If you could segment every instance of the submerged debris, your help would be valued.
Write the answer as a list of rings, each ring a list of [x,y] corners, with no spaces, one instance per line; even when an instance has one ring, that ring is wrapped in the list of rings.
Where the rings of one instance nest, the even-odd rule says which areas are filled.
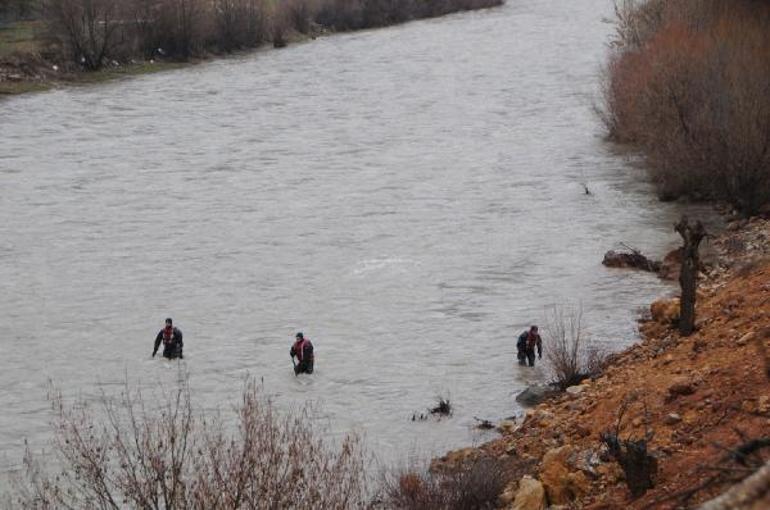
[[[625,246],[630,252],[617,252],[613,250],[608,251],[604,256],[602,263],[605,267],[624,268],[630,268],[653,272],[658,272],[661,267],[661,262],[650,259],[643,255],[640,251],[629,247]]]
[[[437,396],[438,401],[437,405],[430,409],[430,413],[434,415],[447,416],[451,416],[452,412],[452,407],[449,398],[445,398],[441,396]]]
[[[477,429],[484,430],[489,430],[495,428],[494,424],[489,420],[485,419],[481,419],[475,416],[474,415],[474,419],[479,423],[476,426]]]

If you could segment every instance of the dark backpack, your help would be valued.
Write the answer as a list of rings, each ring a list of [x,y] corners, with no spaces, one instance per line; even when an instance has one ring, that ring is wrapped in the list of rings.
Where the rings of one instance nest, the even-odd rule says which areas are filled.
[[[529,332],[528,331],[524,331],[518,338],[517,344],[517,348],[520,350],[525,350],[527,347],[528,336]]]

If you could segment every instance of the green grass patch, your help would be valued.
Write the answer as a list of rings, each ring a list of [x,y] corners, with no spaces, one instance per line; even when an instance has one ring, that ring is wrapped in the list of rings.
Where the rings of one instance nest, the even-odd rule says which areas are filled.
[[[42,23],[39,21],[22,21],[0,26],[0,57],[7,56],[17,53],[36,53],[40,48],[41,42],[39,35],[42,30]]]
[[[41,81],[28,80],[16,81],[0,81],[0,97],[43,91],[60,86],[89,86],[129,77],[151,74],[159,72],[187,67],[194,64],[179,62],[142,62],[134,64],[122,65],[116,68],[107,68],[94,72],[79,72],[62,76],[59,80]]]
[[[52,88],[53,83],[49,82],[41,82],[22,81],[18,82],[0,82],[0,97],[10,95],[14,95],[44,91]]]
[[[156,62],[153,63],[147,62],[141,62],[134,64],[122,64],[118,67],[106,67],[101,70],[93,72],[81,72],[73,75],[66,81],[78,84],[96,84],[106,82],[125,77],[137,76],[149,74],[186,67],[191,63],[167,62]]]

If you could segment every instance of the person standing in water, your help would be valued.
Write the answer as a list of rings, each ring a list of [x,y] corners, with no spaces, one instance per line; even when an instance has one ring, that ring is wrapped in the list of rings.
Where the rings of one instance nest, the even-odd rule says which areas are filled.
[[[294,364],[295,375],[298,375],[302,373],[312,374],[314,367],[314,361],[313,346],[310,340],[306,339],[302,332],[298,332],[295,338],[295,342],[290,350],[290,354],[293,364],[296,355],[298,362]]]
[[[162,341],[163,349],[162,356],[169,359],[183,358],[183,336],[181,330],[173,326],[173,322],[171,318],[165,319],[165,327],[156,335],[152,357],[155,356]]]
[[[536,348],[539,359],[542,359],[542,340],[539,334],[537,325],[533,325],[528,331],[524,331],[518,338],[517,345],[519,364],[524,365],[528,362],[529,367],[534,367],[535,361],[535,350]]]

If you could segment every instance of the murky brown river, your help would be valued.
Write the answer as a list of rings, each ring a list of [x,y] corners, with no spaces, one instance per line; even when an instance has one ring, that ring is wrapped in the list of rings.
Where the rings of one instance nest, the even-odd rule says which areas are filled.
[[[177,363],[150,358],[153,338],[168,315],[185,333],[185,366],[198,402],[225,408],[237,397],[246,373],[260,378],[281,408],[309,400],[319,402],[331,435],[353,430],[364,431],[368,446],[387,463],[412,455],[425,456],[492,437],[473,432],[474,416],[496,419],[516,414],[515,394],[545,372],[515,366],[515,335],[555,304],[582,304],[587,328],[598,340],[618,347],[635,339],[637,309],[670,288],[651,275],[604,269],[601,255],[622,240],[655,255],[676,244],[672,226],[681,206],[658,203],[637,169],[602,139],[602,127],[592,110],[611,26],[601,20],[613,12],[610,0],[541,1],[510,0],[505,7],[390,28],[338,36],[101,86],[74,88],[10,99],[0,103],[0,464],[4,469],[19,464],[25,437],[38,450],[50,439],[46,383],[50,378],[69,396],[116,392],[125,379],[146,386],[175,385]],[[295,378],[287,349],[299,329],[316,343],[317,362],[314,376]],[[456,410],[452,419],[413,423],[410,416],[432,404],[437,393],[449,394]]]

